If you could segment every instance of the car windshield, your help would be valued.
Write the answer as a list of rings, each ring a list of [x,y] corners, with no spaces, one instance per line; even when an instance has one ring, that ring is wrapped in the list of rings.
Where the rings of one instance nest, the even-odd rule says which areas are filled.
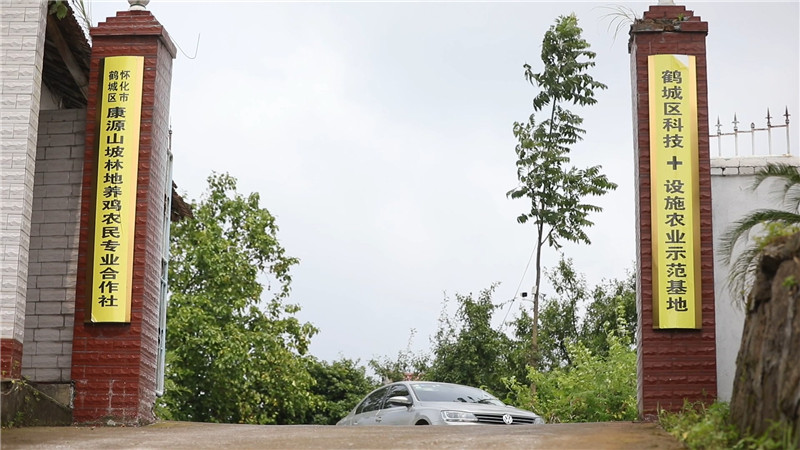
[[[419,400],[425,402],[450,402],[481,403],[502,406],[505,405],[494,396],[480,389],[465,386],[448,384],[424,383],[412,383],[411,386]]]

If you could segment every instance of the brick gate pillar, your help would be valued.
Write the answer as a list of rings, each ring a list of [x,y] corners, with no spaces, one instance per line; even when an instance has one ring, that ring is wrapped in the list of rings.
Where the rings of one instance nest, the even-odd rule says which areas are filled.
[[[148,10],[122,11],[91,29],[92,47],[90,82],[87,113],[86,150],[83,175],[80,229],[79,274],[91,273],[91,254],[96,180],[98,171],[99,134],[103,113],[100,109],[102,75],[101,70],[104,59],[113,56],[144,56],[144,62],[134,236],[130,323],[93,323],[89,321],[90,290],[88,277],[79,276],[77,281],[74,337],[72,359],[72,378],[75,384],[75,392],[73,416],[76,423],[105,422],[109,420],[124,423],[148,423],[154,420],[153,407],[155,403],[163,220],[166,197],[172,188],[165,183],[169,145],[169,128],[168,123],[172,62],[176,54],[175,48],[166,31]]]
[[[666,1],[652,7],[631,26],[629,48],[631,57],[634,136],[637,202],[637,307],[639,315],[638,332],[638,404],[640,417],[651,418],[659,409],[678,410],[685,400],[711,402],[717,395],[716,368],[713,251],[705,38],[709,25],[682,6]],[[682,110],[684,126],[692,119],[696,126],[678,131],[662,124],[679,97],[687,95],[686,84],[681,85],[663,74],[650,55],[676,55],[675,61],[690,61],[693,55],[694,72],[683,72],[684,81],[690,73],[696,89],[696,107]],[[695,186],[694,198],[686,198],[687,208],[694,213],[692,230],[674,230],[658,216],[659,211],[672,208],[663,196],[677,196],[675,187],[664,187],[682,165],[681,157],[692,159],[692,173],[686,175]],[[693,325],[666,325],[657,318],[681,309],[687,299],[694,301],[697,310],[692,315]],[[673,261],[683,265],[686,254],[695,264],[693,285],[684,284],[684,279],[674,272],[659,271],[659,265],[674,268]],[[675,244],[683,234],[693,234],[695,244]],[[670,211],[682,219],[691,211]],[[691,137],[694,149],[682,147]],[[651,113],[656,119],[651,126]],[[676,249],[687,251],[681,254]]]

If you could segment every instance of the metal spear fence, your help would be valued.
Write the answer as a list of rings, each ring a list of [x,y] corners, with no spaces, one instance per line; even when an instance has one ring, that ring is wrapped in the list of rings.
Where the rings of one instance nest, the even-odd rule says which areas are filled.
[[[719,117],[715,126],[717,131],[716,134],[711,134],[710,138],[716,138],[717,142],[717,157],[764,156],[781,155],[791,155],[790,126],[790,116],[787,106],[783,115],[785,119],[783,124],[776,125],[771,122],[773,118],[770,113],[769,109],[767,109],[766,121],[766,127],[757,128],[754,122],[751,122],[749,129],[739,129],[739,121],[735,113],[732,122],[733,126],[733,132],[722,132],[722,124]],[[785,128],[785,147],[782,145],[773,146],[773,129],[778,128]],[[750,144],[749,154],[740,155],[740,136],[749,134]],[[723,155],[723,137],[728,143],[731,139],[732,135],[734,150],[734,155]],[[767,150],[766,155],[763,152],[762,146],[766,144]]]

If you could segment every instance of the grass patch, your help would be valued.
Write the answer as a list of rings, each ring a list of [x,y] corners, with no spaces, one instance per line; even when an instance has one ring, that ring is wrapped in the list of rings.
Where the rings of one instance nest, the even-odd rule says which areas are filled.
[[[742,450],[773,450],[796,449],[800,443],[799,436],[793,436],[792,430],[786,423],[774,422],[762,436],[742,436],[736,427],[731,423],[729,404],[725,402],[716,402],[709,406],[699,403],[692,404],[687,402],[679,412],[673,413],[662,410],[659,414],[659,422],[664,429],[682,442],[690,449],[696,449],[721,450],[725,449]]]

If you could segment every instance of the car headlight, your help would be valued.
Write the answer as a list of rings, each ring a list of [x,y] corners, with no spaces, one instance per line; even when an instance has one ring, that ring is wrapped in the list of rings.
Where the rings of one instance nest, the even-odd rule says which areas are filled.
[[[536,417],[533,422],[533,424],[544,424],[546,423],[543,418],[539,417]]]
[[[468,412],[446,410],[441,412],[442,417],[445,421],[450,422],[476,422],[478,421],[477,417],[473,414]]]

